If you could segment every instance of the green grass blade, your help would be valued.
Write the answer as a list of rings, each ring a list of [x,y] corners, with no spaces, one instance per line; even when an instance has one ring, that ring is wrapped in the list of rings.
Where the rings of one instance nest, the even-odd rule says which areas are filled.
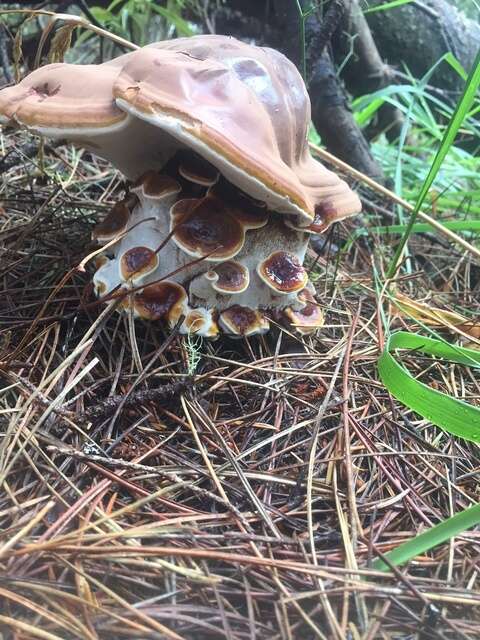
[[[456,231],[468,231],[480,233],[480,220],[459,220],[455,221],[448,221],[441,223],[445,228]],[[408,225],[390,225],[374,227],[364,230],[366,233],[393,234],[403,233]],[[412,228],[412,232],[417,233],[424,233],[432,231],[432,226],[427,223],[415,223]]]
[[[159,14],[167,20],[171,24],[175,27],[179,36],[183,36],[188,37],[192,36],[194,32],[186,20],[183,19],[179,14],[164,7],[158,6],[152,2],[151,9]]]
[[[440,544],[476,525],[480,523],[480,504],[476,504],[453,516],[445,520],[439,524],[431,528],[386,554],[386,558],[395,566],[401,565],[407,562],[416,556],[426,552]],[[372,565],[374,569],[387,571],[390,567],[381,559],[376,559]]]
[[[415,0],[392,0],[392,1],[385,3],[381,5],[369,8],[364,10],[363,13],[366,14],[389,10],[403,5],[408,4]]]
[[[390,393],[411,409],[449,433],[474,442],[480,442],[480,410],[462,401],[435,390],[413,378],[406,368],[397,362],[392,354],[395,349],[408,349],[442,358],[448,361],[480,369],[480,352],[474,350],[450,345],[443,341],[401,331],[391,335],[378,362],[379,376]],[[424,553],[468,529],[480,523],[480,504],[476,504],[436,525],[386,554],[388,561],[395,566],[402,565],[418,555]],[[380,558],[373,562],[373,569],[387,571],[390,567]]]
[[[449,150],[452,145],[465,116],[467,115],[473,103],[478,88],[480,84],[480,52],[479,50],[467,81],[462,95],[446,130],[441,143],[420,192],[405,232],[396,251],[387,274],[387,278],[392,278],[396,272],[397,266],[409,237],[413,226],[427,194],[432,185]]]
[[[405,332],[397,332],[390,336],[383,352],[378,361],[378,370],[380,378],[391,394],[412,410],[449,433],[474,442],[480,442],[480,409],[465,402],[442,393],[415,379],[402,364],[398,363],[392,353],[396,349],[407,349],[414,350],[437,357],[446,359],[447,361],[480,368],[480,352],[470,349],[453,346],[439,340]]]
[[[361,228],[357,229],[350,235],[342,249],[343,253],[348,253],[352,245],[361,237],[367,237],[370,235],[394,235],[403,234],[407,227],[406,223],[394,225],[375,226],[368,228]],[[467,231],[473,233],[480,233],[480,220],[458,220],[456,221],[446,221],[442,223],[444,227],[453,231]],[[432,231],[432,226],[428,223],[415,223],[411,229],[411,233],[427,233]]]
[[[468,75],[458,59],[450,52],[448,52],[443,56],[446,61],[457,73],[464,81],[467,81]]]
[[[458,220],[456,221],[448,221],[441,223],[445,228],[456,231],[468,231],[478,233],[480,233],[480,220]],[[392,233],[401,233],[405,231],[406,225],[389,225],[381,227],[373,227],[371,231],[385,234]],[[415,223],[413,226],[412,231],[418,233],[432,232],[432,226],[428,223]]]

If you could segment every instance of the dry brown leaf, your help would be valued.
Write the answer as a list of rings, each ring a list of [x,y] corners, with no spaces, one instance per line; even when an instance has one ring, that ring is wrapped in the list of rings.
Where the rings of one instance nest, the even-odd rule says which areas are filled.
[[[435,307],[428,303],[416,301],[405,295],[397,291],[394,296],[390,300],[390,311],[394,316],[412,318],[432,327],[443,327],[457,331],[476,340],[480,340],[480,318],[470,319],[456,312]]]

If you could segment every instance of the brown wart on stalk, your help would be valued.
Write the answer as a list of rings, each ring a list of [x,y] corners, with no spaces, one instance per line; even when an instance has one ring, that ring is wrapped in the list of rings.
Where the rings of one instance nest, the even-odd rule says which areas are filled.
[[[116,204],[92,234],[101,243],[121,238],[106,250],[93,279],[98,295],[134,288],[133,295],[126,296],[123,308],[131,304],[137,317],[174,324],[184,315],[181,331],[214,338],[220,330],[231,335],[251,335],[269,330],[268,316],[283,319],[302,334],[321,327],[322,315],[315,301],[303,263],[310,235],[325,231],[330,224],[360,211],[360,200],[341,179],[310,156],[307,141],[311,105],[303,82],[294,65],[276,50],[252,46],[224,36],[206,35],[155,43],[100,65],[50,64],[31,73],[17,85],[0,91],[0,120],[3,124],[22,125],[46,137],[67,139],[112,162],[132,183],[128,199]]]

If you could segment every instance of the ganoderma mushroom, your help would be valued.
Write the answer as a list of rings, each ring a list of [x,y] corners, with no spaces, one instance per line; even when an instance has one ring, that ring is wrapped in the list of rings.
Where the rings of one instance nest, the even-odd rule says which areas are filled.
[[[93,283],[99,296],[125,291],[122,308],[131,308],[137,316],[151,321],[164,320],[172,325],[183,319],[180,330],[214,338],[220,330],[232,335],[251,335],[269,330],[269,318],[283,318],[303,334],[321,327],[322,315],[313,296],[303,264],[310,234],[324,232],[330,224],[360,211],[360,200],[340,178],[311,157],[306,137],[310,120],[310,103],[303,81],[293,64],[275,50],[253,46],[225,36],[204,35],[153,44],[99,65],[50,64],[31,73],[17,85],[0,91],[0,115],[3,123],[21,125],[47,137],[67,139],[110,161],[132,183],[127,193],[92,233],[101,245],[117,239],[99,260]]]

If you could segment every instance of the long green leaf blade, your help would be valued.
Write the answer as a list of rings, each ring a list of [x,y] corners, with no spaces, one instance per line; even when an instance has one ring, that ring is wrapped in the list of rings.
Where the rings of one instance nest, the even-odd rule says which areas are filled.
[[[414,350],[445,359],[449,361],[473,367],[480,367],[480,352],[470,349],[452,346],[439,340],[405,332],[398,332],[391,335],[378,362],[378,370],[380,378],[390,393],[408,407],[439,427],[452,434],[474,442],[480,442],[480,409],[465,402],[442,393],[415,379],[402,364],[398,363],[392,353],[396,349],[407,349]]]
[[[452,145],[465,117],[469,111],[473,103],[477,91],[480,84],[480,49],[476,57],[474,64],[468,78],[461,98],[458,104],[446,130],[439,148],[418,196],[415,206],[403,237],[396,251],[390,267],[387,274],[387,278],[392,278],[396,271],[398,263],[405,247],[418,214],[441,166],[449,150]]]
[[[449,518],[437,525],[420,534],[407,542],[400,545],[385,556],[393,566],[402,565],[415,557],[429,550],[474,526],[480,523],[480,504],[476,504]],[[378,559],[373,562],[373,568],[379,570],[389,570],[388,566],[382,559]]]
[[[384,4],[366,9],[363,12],[364,14],[373,13],[381,11],[385,11],[407,4],[409,4],[415,0],[393,0]]]
[[[474,442],[480,442],[480,409],[435,390],[413,378],[406,368],[397,362],[392,354],[395,349],[408,349],[446,359],[448,361],[480,369],[480,352],[470,349],[453,346],[435,339],[400,331],[391,335],[378,362],[379,375],[388,390],[404,404],[444,430],[452,434]],[[391,551],[385,556],[393,566],[401,565],[472,527],[480,523],[480,504],[476,504],[431,528]],[[374,561],[373,568],[378,570],[387,571],[390,566],[380,558]]]

